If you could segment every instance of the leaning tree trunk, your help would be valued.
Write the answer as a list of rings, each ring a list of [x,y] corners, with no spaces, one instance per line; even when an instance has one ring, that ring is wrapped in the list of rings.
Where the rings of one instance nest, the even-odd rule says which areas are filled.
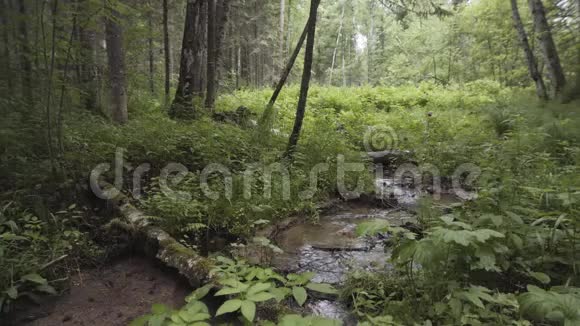
[[[518,9],[517,0],[510,0],[512,9],[512,16],[516,30],[517,30],[521,46],[524,52],[526,59],[530,76],[534,82],[536,87],[536,91],[539,98],[546,101],[548,97],[542,75],[540,73],[537,66],[537,62],[531,49],[527,35]]]
[[[164,98],[166,108],[169,102],[170,92],[170,87],[171,65],[171,53],[169,33],[168,12],[168,0],[163,0],[163,24],[164,46],[164,65],[165,69]]]
[[[561,64],[557,49],[552,36],[551,29],[547,21],[544,6],[541,0],[529,0],[529,5],[531,10],[535,28],[545,62],[548,70],[548,74],[552,84],[554,97],[560,95],[564,89],[566,83],[566,79]]]
[[[282,89],[285,84],[299,54],[308,33],[310,23],[309,19],[306,24],[299,40],[284,70],[268,103],[265,110],[261,117],[259,124],[262,129],[269,130],[271,122],[272,115],[272,111],[276,101]]]
[[[186,10],[186,16],[183,37],[179,77],[179,82],[177,88],[175,97],[169,113],[173,118],[192,118],[195,113],[193,109],[193,88],[196,77],[195,72],[196,62],[195,58],[196,52],[196,37],[198,37],[196,30],[197,23],[200,18],[200,10],[203,0],[188,0]]]
[[[309,19],[307,40],[306,45],[304,67],[298,104],[293,130],[290,136],[288,146],[285,155],[286,158],[291,160],[296,149],[301,131],[306,107],[311,76],[312,72],[313,56],[315,40],[317,14],[320,0],[311,0],[311,3]]]
[[[106,19],[106,39],[109,74],[110,101],[112,118],[115,123],[123,124],[128,121],[127,100],[126,81],[125,54],[123,46],[123,30],[119,23],[120,19],[119,13],[113,8],[107,7],[108,11],[108,16]]]

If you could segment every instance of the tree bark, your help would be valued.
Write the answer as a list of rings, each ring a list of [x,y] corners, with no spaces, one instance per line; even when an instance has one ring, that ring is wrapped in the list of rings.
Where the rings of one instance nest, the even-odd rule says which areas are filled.
[[[221,46],[224,36],[225,28],[227,20],[229,4],[229,0],[218,0],[217,3],[213,0],[208,0],[208,34],[208,52],[207,75],[207,84],[205,106],[206,108],[211,110],[214,108],[217,90],[217,63],[219,59],[221,51]]]
[[[116,209],[121,217],[110,222],[106,227],[109,229],[115,227],[128,231],[139,241],[146,255],[154,257],[167,266],[175,269],[188,280],[191,286],[196,287],[203,285],[207,280],[209,276],[209,272],[213,264],[211,260],[205,257],[201,256],[190,248],[184,246],[169,234],[160,228],[150,224],[148,217],[130,203],[130,200],[124,194],[120,193],[116,198],[110,199],[107,203]],[[112,188],[111,184],[102,183],[102,189]]]
[[[99,88],[98,77],[99,79],[99,68],[97,62],[97,35],[96,31],[87,26],[79,26],[79,30],[80,52],[81,62],[79,66],[79,75],[81,94],[81,105],[90,110],[99,110],[100,105],[98,96]],[[91,20],[92,15],[90,1],[86,0],[79,0],[80,22],[87,22]]]
[[[18,28],[19,32],[21,51],[20,62],[22,73],[21,88],[22,86],[22,95],[30,110],[34,103],[33,97],[32,80],[32,71],[31,54],[28,36],[28,31],[27,20],[23,17],[27,17],[27,8],[24,0],[19,0],[19,12],[23,19],[19,20]]]
[[[216,0],[207,0],[208,6],[207,15],[207,29],[208,47],[207,72],[206,76],[207,80],[206,96],[205,107],[208,109],[212,109],[215,101],[215,78],[217,62],[216,61],[216,52],[217,48],[216,43],[216,19],[217,19],[215,11],[216,11]]]
[[[151,94],[154,95],[155,93],[155,82],[154,78],[155,70],[154,44],[153,35],[154,31],[153,30],[153,12],[152,8],[148,8],[149,12],[148,17],[148,49],[149,71],[149,86]]]
[[[308,32],[306,46],[304,67],[299,98],[293,131],[290,136],[288,146],[284,157],[290,160],[292,159],[296,149],[301,131],[307,102],[311,76],[312,72],[316,27],[317,16],[320,0],[311,0],[311,4],[309,17]]]
[[[186,16],[183,37],[179,76],[179,81],[173,103],[170,110],[170,116],[177,118],[192,118],[195,112],[192,106],[193,102],[194,83],[196,78],[195,70],[196,66],[196,50],[198,50],[196,42],[196,25],[199,23],[202,0],[188,0],[186,10]]]
[[[536,87],[536,92],[539,98],[543,100],[547,100],[548,96],[543,79],[538,69],[536,60],[529,44],[529,41],[518,9],[517,0],[511,0],[512,16],[515,27],[518,33],[520,44],[524,52],[526,59],[530,76],[534,82]]]
[[[125,55],[123,44],[123,30],[119,23],[121,16],[114,8],[107,6],[108,15],[105,21],[105,29],[107,49],[109,76],[110,101],[112,118],[115,123],[123,124],[128,121],[126,80]]]
[[[291,71],[300,52],[308,33],[310,22],[311,24],[310,18],[305,26],[300,38],[284,70],[283,71],[279,81],[277,84],[273,94],[270,99],[262,116],[259,124],[262,126],[267,124],[272,114],[272,110],[279,95],[283,87],[284,86]]]
[[[344,17],[345,12],[346,2],[343,2],[340,19],[340,24],[336,40],[336,44],[333,53],[331,67],[329,76],[329,80],[328,84],[332,87],[333,76],[336,59],[337,52],[340,40],[342,36],[343,23]]]
[[[285,56],[285,49],[284,51],[285,43],[285,0],[280,0],[280,30],[279,43],[280,41],[279,48],[279,52],[281,65],[283,65]]]
[[[2,32],[3,48],[3,60],[4,62],[2,71],[3,77],[6,81],[7,88],[11,93],[13,89],[11,57],[10,45],[9,28],[9,14],[7,10],[7,6],[5,4],[5,0],[0,0],[0,15]]]
[[[163,0],[163,24],[164,46],[164,63],[165,71],[164,95],[165,107],[169,104],[170,93],[171,63],[171,51],[169,33],[169,28],[168,5],[168,0]]]
[[[547,21],[544,6],[541,0],[529,0],[529,4],[531,11],[537,36],[548,71],[548,75],[552,84],[553,92],[553,96],[559,96],[562,92],[566,84],[566,79],[561,64],[557,49],[552,36],[551,29]]]

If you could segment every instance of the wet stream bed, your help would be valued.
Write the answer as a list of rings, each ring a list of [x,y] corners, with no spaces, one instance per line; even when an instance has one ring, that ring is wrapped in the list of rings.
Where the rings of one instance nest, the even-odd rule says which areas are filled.
[[[377,185],[379,190],[377,198],[397,204],[387,208],[380,208],[370,205],[361,205],[347,206],[335,212],[324,215],[316,222],[304,222],[296,224],[280,232],[274,240],[284,253],[274,257],[273,265],[280,270],[285,272],[300,273],[310,271],[317,274],[312,282],[333,284],[338,287],[344,282],[349,273],[355,270],[384,271],[389,269],[390,248],[384,245],[385,236],[369,237],[358,237],[356,230],[360,224],[378,219],[386,220],[393,226],[402,226],[417,223],[416,215],[420,199],[430,196],[425,192],[398,184],[391,179],[377,179]],[[341,320],[347,325],[356,324],[356,320],[350,314],[347,308],[340,302],[325,300],[311,300],[307,307],[314,315]],[[446,206],[458,201],[455,197],[448,195],[434,197],[433,205]]]

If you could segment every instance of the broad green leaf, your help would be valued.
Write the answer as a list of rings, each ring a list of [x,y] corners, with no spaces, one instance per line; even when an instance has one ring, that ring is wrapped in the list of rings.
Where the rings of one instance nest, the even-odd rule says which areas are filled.
[[[237,299],[232,299],[234,300],[229,300],[225,302],[222,306],[221,305],[217,311],[216,316],[216,317],[224,314],[234,312],[240,309],[242,302],[241,300]]]
[[[47,282],[47,280],[38,274],[32,273],[34,274],[28,274],[21,277],[22,280],[32,282],[38,284],[46,284]]]
[[[220,290],[214,295],[217,296],[223,296],[228,295],[241,293],[243,289],[239,288],[232,288],[228,287]]]
[[[254,294],[250,295],[247,295],[247,299],[252,301],[255,302],[262,302],[267,301],[274,298],[274,297],[271,293],[265,292],[261,292],[259,293]]]
[[[248,295],[250,295],[265,291],[271,287],[271,284],[269,283],[257,283],[249,288],[247,292]]]
[[[193,300],[200,300],[204,298],[214,286],[210,283],[211,284],[208,284],[195,290],[186,300],[188,302],[192,301]]]
[[[241,310],[242,314],[247,320],[251,322],[254,320],[256,311],[256,306],[254,302],[247,300],[246,300],[242,302],[241,306]]]
[[[307,298],[307,294],[306,290],[302,287],[293,287],[292,290],[293,296],[297,303],[301,306],[305,303]]]
[[[539,272],[531,272],[528,274],[534,278],[539,281],[543,284],[549,284],[551,280],[551,279],[547,274]]]
[[[332,285],[324,283],[309,283],[306,287],[311,290],[322,293],[331,294],[335,294],[338,292],[337,291]]]

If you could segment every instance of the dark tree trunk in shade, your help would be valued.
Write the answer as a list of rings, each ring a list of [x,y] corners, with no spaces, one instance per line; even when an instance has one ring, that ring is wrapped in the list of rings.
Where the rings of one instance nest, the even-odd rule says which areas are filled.
[[[207,0],[207,4],[208,8],[207,13],[207,38],[208,42],[207,51],[207,71],[206,75],[207,81],[205,107],[211,109],[215,100],[215,76],[217,63],[216,52],[217,47],[216,44],[216,0]]]
[[[200,17],[201,5],[203,1],[199,0],[188,0],[186,11],[186,15],[182,45],[180,66],[179,75],[179,82],[177,86],[176,94],[169,113],[173,117],[191,118],[194,114],[193,103],[194,83],[196,79],[196,52],[198,50],[196,42],[198,35],[196,30]]]
[[[207,84],[205,104],[206,108],[213,109],[215,102],[217,90],[217,65],[221,52],[221,45],[223,41],[229,8],[229,0],[217,0],[217,5],[214,0],[208,0],[208,46],[207,77]]]
[[[167,106],[169,102],[170,95],[170,91],[171,65],[171,51],[169,33],[169,29],[168,4],[168,0],[163,0],[163,27],[164,49],[164,66],[165,70],[164,83],[164,93],[165,105]]]
[[[9,29],[9,13],[5,4],[5,0],[0,0],[0,18],[1,22],[0,25],[2,29],[3,56],[2,71],[1,69],[2,76],[6,81],[7,87],[10,92],[14,91],[13,90],[12,69],[10,44]]]
[[[153,26],[153,15],[152,10],[153,9],[149,8],[150,11],[148,15],[148,49],[149,71],[149,86],[151,94],[155,94],[155,67],[154,46],[153,33],[154,35]]]
[[[33,98],[32,79],[32,67],[30,46],[29,42],[27,20],[25,19],[20,19],[18,25],[18,29],[20,40],[20,49],[21,53],[20,58],[20,67],[22,71],[22,79],[21,81],[22,95],[28,106],[30,109],[32,107],[34,102]],[[18,1],[19,7],[19,13],[22,17],[26,17],[28,13],[25,2],[24,0]]]
[[[198,10],[194,26],[194,29],[196,34],[194,56],[194,73],[196,77],[193,82],[193,92],[194,96],[203,97],[206,90],[206,78],[207,70],[206,72],[207,54],[207,15],[207,9],[208,0],[197,0],[197,6]]]
[[[557,49],[553,39],[550,27],[547,20],[544,6],[541,0],[529,0],[529,4],[533,19],[536,33],[548,72],[548,75],[552,84],[554,97],[561,94],[566,84],[566,79],[561,64]]]
[[[512,16],[514,23],[514,25],[518,33],[520,43],[525,55],[527,63],[530,76],[534,82],[536,87],[536,93],[540,99],[547,100],[548,96],[542,76],[539,71],[537,66],[537,62],[535,58],[532,50],[530,46],[528,38],[518,9],[517,0],[510,0],[512,9]]]
[[[291,160],[296,149],[301,131],[307,102],[311,76],[312,72],[316,28],[317,14],[320,0],[311,0],[311,4],[309,17],[308,32],[306,44],[304,67],[299,98],[293,130],[290,136],[288,146],[284,157]]]
[[[108,7],[108,17],[105,23],[105,28],[109,74],[109,96],[112,118],[115,123],[122,124],[128,122],[127,100],[126,79],[125,54],[123,44],[123,32],[122,28],[119,24],[120,16],[113,8]]]

